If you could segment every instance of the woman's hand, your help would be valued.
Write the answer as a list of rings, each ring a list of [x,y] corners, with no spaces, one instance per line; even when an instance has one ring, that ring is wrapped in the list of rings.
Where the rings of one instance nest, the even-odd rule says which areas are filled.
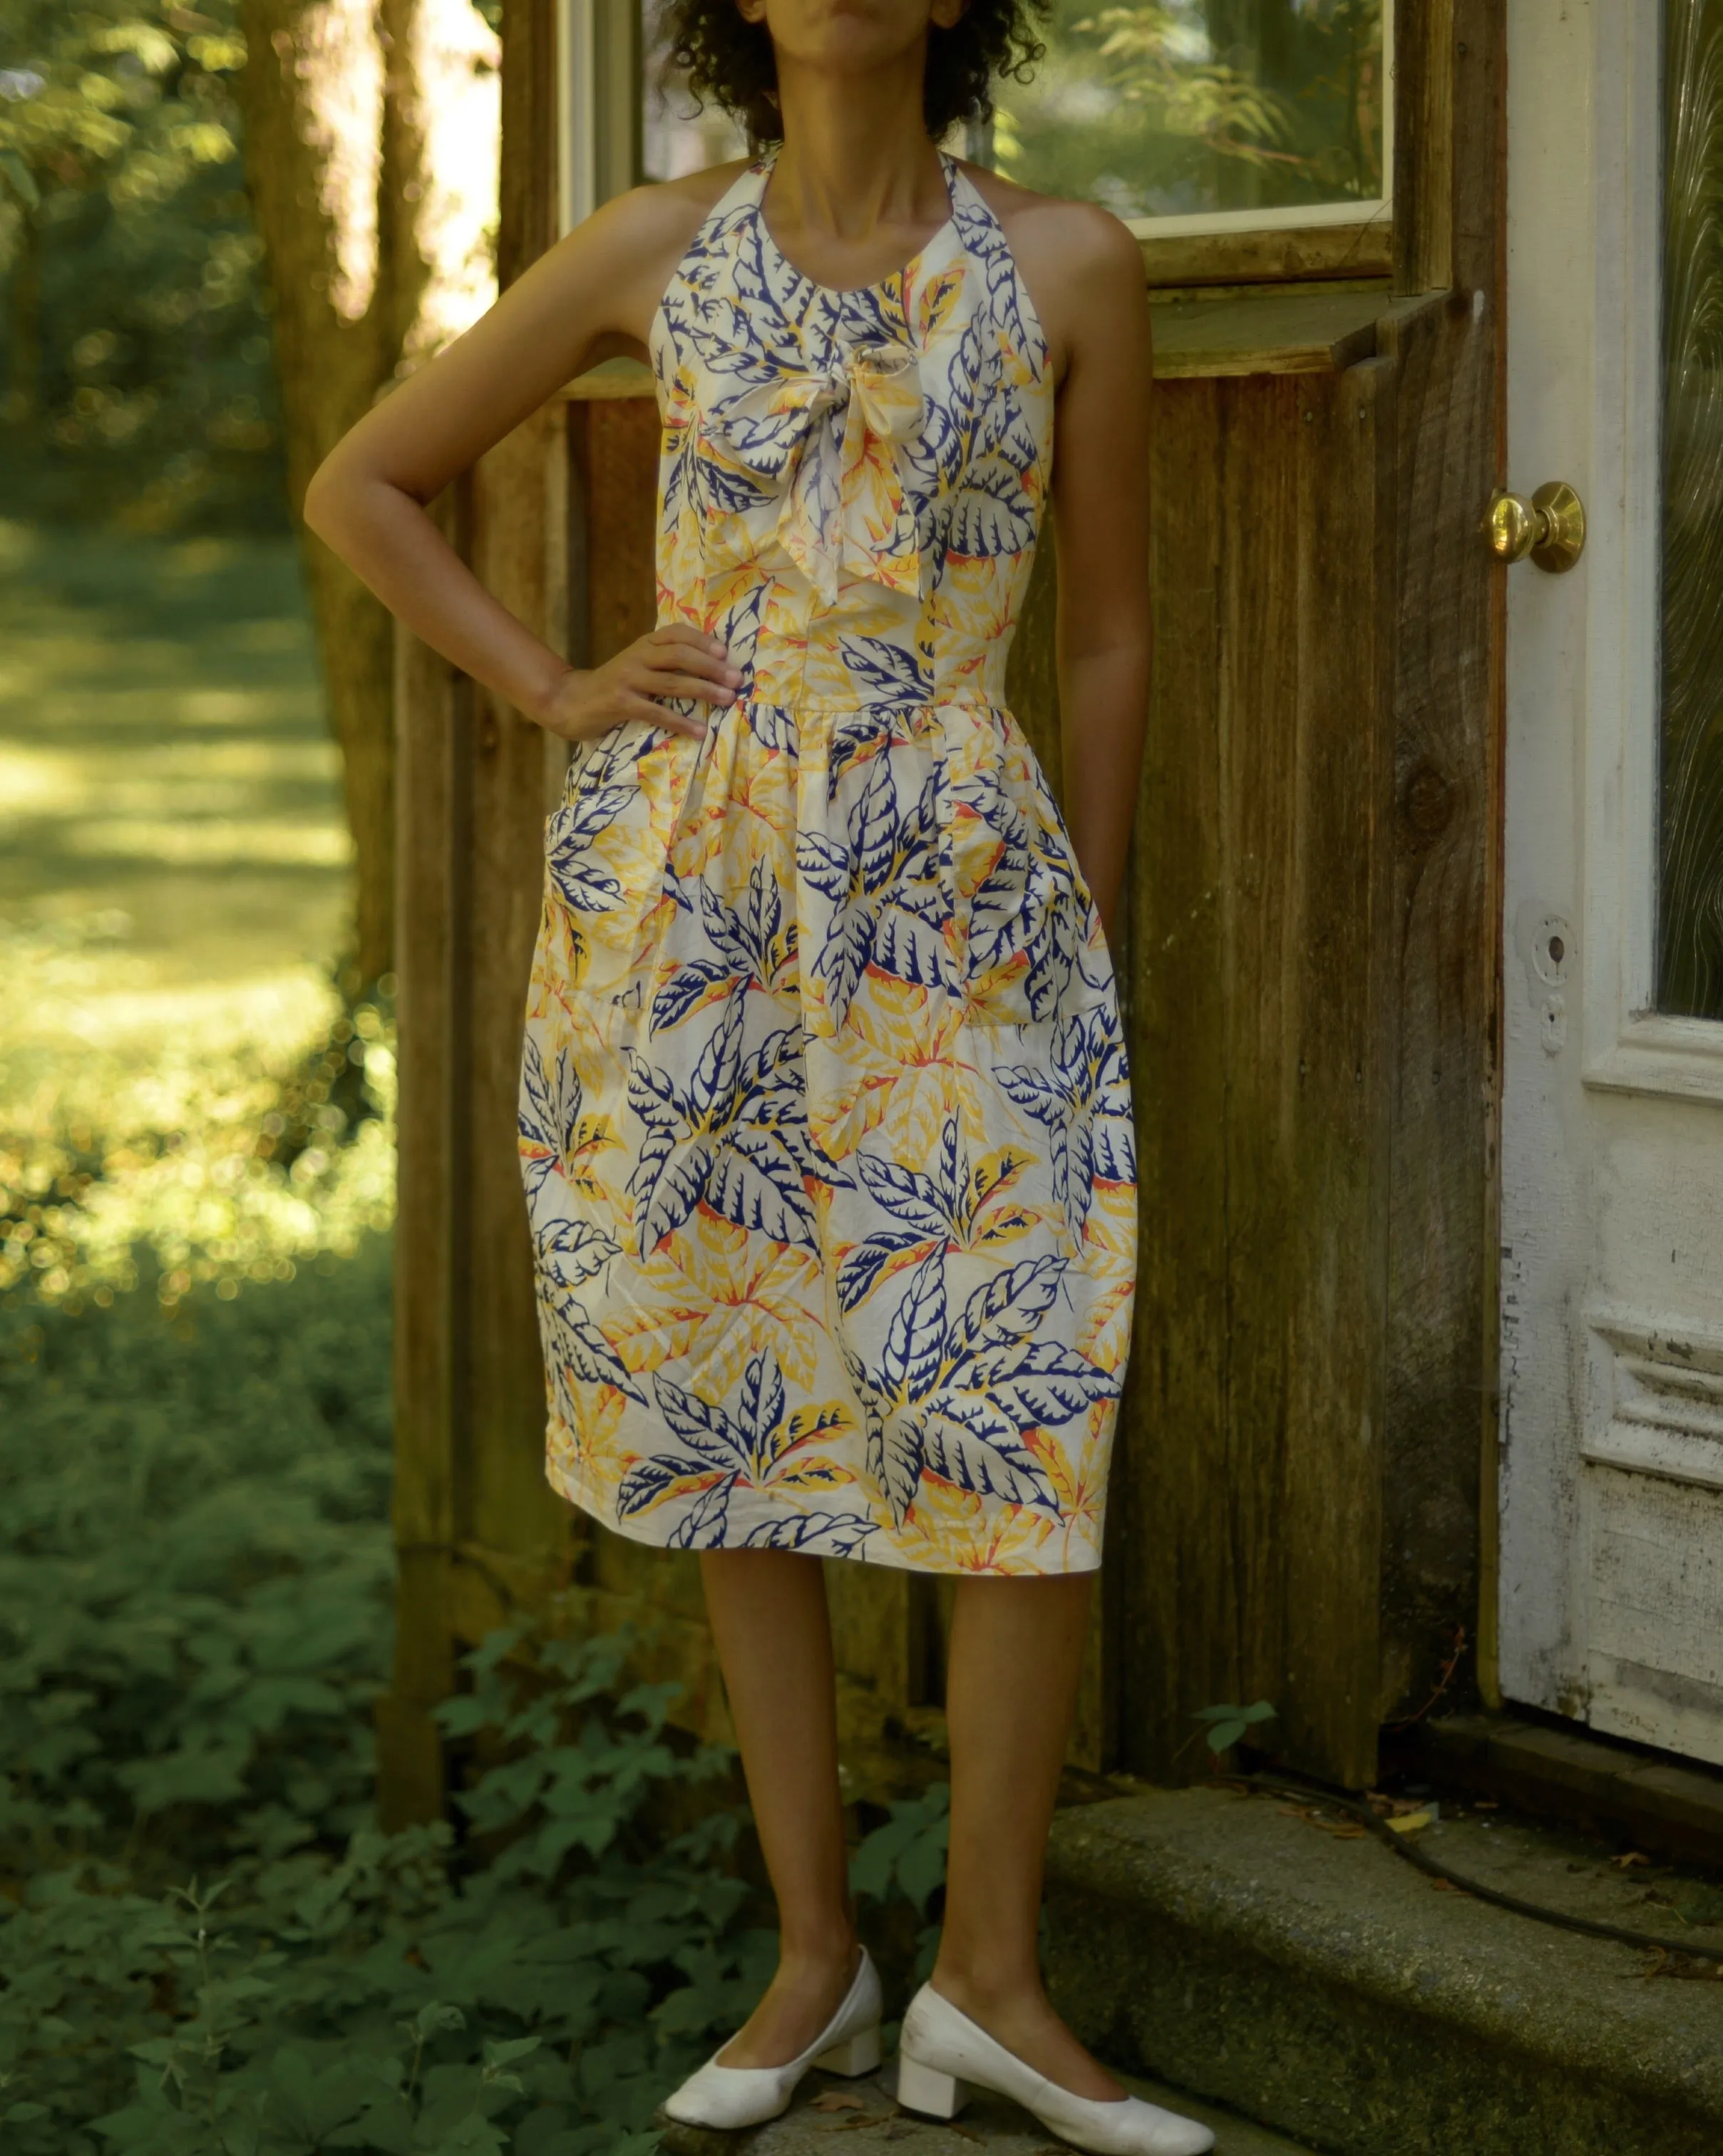
[[[567,670],[533,716],[549,732],[576,742],[588,740],[623,722],[631,721],[663,727],[700,740],[708,730],[705,716],[679,713],[660,700],[683,698],[719,706],[733,704],[742,675],[720,641],[683,623],[674,623],[649,632],[596,670]]]

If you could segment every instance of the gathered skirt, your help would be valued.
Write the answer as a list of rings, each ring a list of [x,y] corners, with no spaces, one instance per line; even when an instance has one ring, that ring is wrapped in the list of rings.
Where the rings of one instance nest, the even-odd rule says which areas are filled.
[[[557,1491],[618,1532],[662,1547],[785,1548],[937,1573],[1061,1573],[1098,1565],[1108,1466],[1131,1329],[1136,1213],[1129,1078],[1113,972],[1100,923],[1044,773],[1010,713],[981,703],[842,709],[743,703],[715,713],[704,740],[630,723],[578,747],[546,833],[547,876],[527,1018],[519,1122],[548,1394],[547,1475]]]

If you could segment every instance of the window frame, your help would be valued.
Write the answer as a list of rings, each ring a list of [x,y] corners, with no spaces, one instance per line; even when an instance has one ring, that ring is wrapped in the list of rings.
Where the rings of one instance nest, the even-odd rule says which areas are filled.
[[[1397,127],[1396,23],[1398,0],[1382,0],[1383,191],[1379,198],[1279,208],[1209,212],[1124,220],[1142,248],[1150,285],[1177,286],[1351,279],[1374,280],[1392,270]],[[558,234],[570,230],[605,200],[644,178],[644,35],[643,0],[556,0],[556,203]]]

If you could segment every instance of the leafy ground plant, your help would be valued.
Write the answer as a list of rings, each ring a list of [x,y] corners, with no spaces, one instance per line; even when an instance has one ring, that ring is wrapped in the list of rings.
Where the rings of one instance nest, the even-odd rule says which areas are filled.
[[[223,1301],[205,1291],[167,1317],[146,1291],[80,1315],[42,1304],[0,1315],[0,2149],[8,2156],[303,2156],[319,2150],[644,2156],[661,2095],[743,2016],[768,1975],[775,1940],[756,1927],[731,1852],[741,1821],[718,1776],[728,1756],[672,1738],[666,1688],[628,1686],[625,1639],[536,1642],[498,1632],[469,1659],[466,1687],[444,1712],[450,1744],[478,1763],[454,1824],[385,1835],[374,1826],[369,1712],[389,1650],[387,1249],[373,1243],[354,1259]],[[858,1892],[926,1926],[943,1868],[944,1790],[893,1808],[856,1854]]]

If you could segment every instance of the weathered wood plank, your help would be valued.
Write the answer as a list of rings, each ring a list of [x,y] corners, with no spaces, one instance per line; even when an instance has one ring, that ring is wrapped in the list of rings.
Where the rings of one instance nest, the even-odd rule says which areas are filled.
[[[1374,408],[1383,371],[1372,365],[1336,377],[1164,386],[1156,392],[1155,568],[1158,660],[1131,892],[1131,1041],[1141,1149],[1142,1265],[1120,1493],[1125,1560],[1120,1763],[1172,1779],[1198,1768],[1193,1715],[1217,1701],[1267,1696],[1281,1709],[1276,1742],[1312,1769],[1356,1782],[1372,1764],[1387,1106],[1381,1060],[1381,902],[1388,703],[1373,617],[1382,599],[1382,449]]]
[[[515,1148],[516,1102],[528,975],[542,904],[546,746],[543,731],[483,689],[478,690],[467,782],[470,803],[470,961],[464,1050],[467,1065],[465,1206],[470,1282],[465,1313],[469,1412],[464,1530],[480,1542],[515,1553],[551,1543],[566,1529],[565,1509],[543,1481],[545,1404],[526,1211]],[[550,407],[488,454],[474,473],[474,567],[480,579],[520,620],[551,641],[560,639],[567,614],[565,418]]]
[[[1468,42],[1456,14],[1464,14],[1465,32],[1498,44],[1473,0],[1397,0],[1395,15],[1394,288],[1409,295],[1445,289],[1452,283],[1455,242],[1454,171],[1485,150],[1468,128],[1464,140],[1456,139],[1454,93],[1456,47]]]
[[[1425,1705],[1461,1632],[1479,1635],[1478,1675],[1488,1690],[1493,1666],[1498,1066],[1502,583],[1475,538],[1476,521],[1501,470],[1505,18],[1489,0],[1459,0],[1452,16],[1447,99],[1461,147],[1443,181],[1452,187],[1452,291],[1390,311],[1381,341],[1399,372],[1400,555],[1397,589],[1395,927],[1397,1047],[1391,1241],[1381,1712],[1389,1720]]]
[[[559,55],[556,0],[501,0],[501,149],[497,259],[500,285],[505,287],[545,251],[556,236],[558,83]]]
[[[1208,1521],[1224,1468],[1225,1167],[1218,1105],[1225,1083],[1220,893],[1223,870],[1219,701],[1223,554],[1227,536],[1218,485],[1220,434],[1233,393],[1210,381],[1157,387],[1152,459],[1151,578],[1155,600],[1155,676],[1126,903],[1130,948],[1130,1048],[1139,1135],[1140,1267],[1131,1363],[1110,1497],[1111,1531],[1124,1563],[1119,1763],[1141,1773],[1175,1774],[1188,1765],[1195,1708],[1236,1695],[1229,1573],[1215,1576]]]
[[[428,1710],[452,1689],[454,1670],[448,1597],[464,1393],[455,1348],[453,1302],[462,1265],[449,1199],[459,1141],[454,1031],[464,913],[464,850],[446,841],[464,817],[457,773],[470,726],[469,685],[428,647],[399,631],[396,648],[397,828],[423,840],[397,847],[399,1181],[393,1292],[394,1467],[392,1512],[398,1570],[392,1686],[377,1706],[380,1796],[387,1825],[437,1817],[443,1804],[441,1743]],[[438,504],[439,521],[459,544],[467,489],[463,485]]]
[[[1387,275],[1393,261],[1393,223],[1387,214],[1359,223],[1192,235],[1141,237],[1140,242],[1149,284],[1159,287],[1303,282]]]
[[[1274,1738],[1295,1758],[1352,1787],[1367,1786],[1376,1774],[1391,1122],[1394,1060],[1392,913],[1393,571],[1396,559],[1394,370],[1380,359],[1349,369],[1327,398],[1305,405],[1300,465],[1299,835],[1300,988],[1279,1050],[1290,1138],[1290,1443],[1279,1519],[1270,1526],[1281,1561],[1279,1590],[1285,1627],[1285,1702]]]
[[[1152,306],[1156,381],[1162,382],[1210,376],[1257,377],[1269,374],[1329,373],[1371,356],[1375,352],[1375,326],[1386,299],[1386,287],[1360,291],[1299,290],[1217,299],[1183,299]]]
[[[659,433],[657,409],[649,398],[575,406],[571,411],[572,508],[577,544],[585,562],[582,598],[587,664],[599,664],[653,628],[657,617],[654,558],[654,511]]]

